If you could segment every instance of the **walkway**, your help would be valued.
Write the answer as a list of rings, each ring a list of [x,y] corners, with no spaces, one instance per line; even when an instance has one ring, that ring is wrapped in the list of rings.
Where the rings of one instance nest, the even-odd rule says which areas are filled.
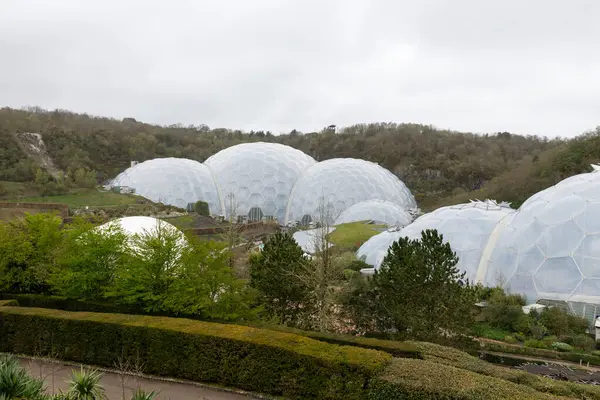
[[[122,400],[124,391],[127,400],[131,397],[131,393],[139,386],[147,392],[154,391],[160,392],[156,400],[245,400],[261,398],[246,394],[241,394],[230,392],[186,382],[165,380],[150,377],[122,376],[118,373],[103,370],[101,384],[105,390],[108,400]],[[30,371],[32,376],[41,377],[45,380],[48,393],[56,393],[58,389],[67,390],[68,382],[71,378],[71,371],[80,369],[79,365],[71,365],[27,358],[20,358],[21,364]]]

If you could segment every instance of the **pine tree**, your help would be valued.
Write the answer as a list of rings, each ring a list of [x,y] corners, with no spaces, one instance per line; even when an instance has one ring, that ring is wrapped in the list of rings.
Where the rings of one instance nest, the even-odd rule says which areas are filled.
[[[391,246],[381,266],[372,279],[371,299],[377,326],[380,331],[394,332],[401,336],[409,336],[419,338],[425,338],[447,333],[464,333],[472,324],[472,307],[475,301],[475,292],[466,278],[466,274],[457,268],[458,259],[448,243],[444,243],[443,237],[434,230],[427,230],[422,232],[421,240],[412,240],[401,238]]]
[[[301,314],[309,311],[309,290],[298,277],[306,271],[309,262],[300,246],[296,242],[291,235],[284,233],[276,233],[267,240],[261,253],[251,257],[250,262],[251,285],[258,290],[260,294],[259,298],[264,305],[266,311],[283,323],[297,323]]]

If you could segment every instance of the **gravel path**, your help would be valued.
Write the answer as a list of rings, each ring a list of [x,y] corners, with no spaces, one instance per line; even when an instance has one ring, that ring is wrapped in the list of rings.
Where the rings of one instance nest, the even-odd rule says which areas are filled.
[[[150,377],[124,376],[124,382],[126,398],[130,398],[132,392],[139,386],[147,392],[154,391],[160,392],[157,399],[164,400],[247,400],[260,398],[245,394],[233,393],[191,383],[176,381],[167,381]],[[56,392],[60,389],[66,391],[73,370],[79,370],[81,366],[71,365],[27,358],[19,358],[22,365],[29,370],[33,376],[41,377],[45,380],[48,393]],[[102,371],[103,375],[101,381],[109,400],[121,400],[123,396],[123,389],[122,376],[114,372]]]

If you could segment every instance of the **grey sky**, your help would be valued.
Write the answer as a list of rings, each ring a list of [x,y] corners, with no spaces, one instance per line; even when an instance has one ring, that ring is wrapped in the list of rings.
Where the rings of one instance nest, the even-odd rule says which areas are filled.
[[[575,136],[600,124],[600,0],[515,0],[493,1],[471,0],[218,0],[138,0],[0,0],[0,106],[38,105],[47,108],[64,108],[96,115],[134,118],[153,123],[207,124],[212,127],[271,130],[277,133],[297,129],[310,132],[331,124],[345,126],[362,122],[419,122],[462,131],[487,132],[506,131],[554,136]]]

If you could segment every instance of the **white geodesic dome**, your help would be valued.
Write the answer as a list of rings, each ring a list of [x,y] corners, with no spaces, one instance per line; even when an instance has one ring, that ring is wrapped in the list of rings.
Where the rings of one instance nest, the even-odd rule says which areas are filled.
[[[394,226],[403,227],[411,223],[413,219],[413,215],[398,204],[389,201],[377,200],[369,200],[353,204],[341,213],[334,223],[336,225],[360,221],[373,221],[377,223],[382,223],[389,226]]]
[[[126,236],[131,239],[136,235],[143,236],[145,235],[158,236],[161,231],[171,234],[175,234],[178,238],[177,245],[180,247],[186,246],[187,242],[185,236],[180,230],[173,225],[163,220],[151,217],[143,216],[132,216],[130,217],[125,217],[112,220],[94,229],[101,231],[110,232],[110,227],[115,226],[119,227]],[[128,245],[134,250],[137,250],[130,239]]]
[[[402,237],[407,237],[411,239],[420,239],[422,231],[429,229],[436,229],[443,237],[444,241],[449,243],[459,259],[457,266],[460,270],[467,273],[467,278],[473,282],[476,278],[477,272],[482,254],[486,246],[489,237],[498,223],[505,217],[515,212],[508,204],[503,203],[499,204],[491,200],[484,201],[472,201],[468,203],[442,207],[432,212],[422,215],[411,224],[396,232],[385,232],[369,240],[373,243],[366,242],[359,250],[358,256],[366,255],[366,261],[378,269],[392,243]]]
[[[358,259],[362,260],[368,264],[373,266],[379,268],[391,245],[401,237],[398,230],[392,231],[385,231],[374,236],[367,240],[358,250],[356,254]]]
[[[180,158],[158,158],[146,161],[129,168],[120,174],[111,182],[111,186],[126,186],[134,188],[136,193],[155,202],[159,202],[185,209],[188,204],[201,200],[208,203],[210,213],[214,215],[222,214],[221,202],[215,181],[211,172],[206,166],[199,162],[192,160]]]
[[[212,170],[220,190],[226,216],[233,207],[236,215],[247,215],[250,220],[262,219],[263,216],[273,216],[282,224],[290,193],[299,176],[308,168],[317,162],[307,154],[288,146],[275,143],[256,142],[236,145],[225,149],[208,158],[204,163]]]
[[[591,172],[570,177],[549,188],[537,193],[525,202],[514,215],[502,221],[490,238],[480,265],[478,277],[487,286],[503,285],[508,292],[526,295],[528,303],[540,300],[551,300],[566,301],[572,304],[590,303],[600,305],[600,172]]]
[[[407,210],[416,208],[416,202],[413,195],[403,182],[389,171],[377,164],[364,160],[348,158],[338,158],[320,162],[305,171],[296,183],[290,196],[285,219],[286,223],[294,221],[317,221],[325,216],[323,210],[326,210],[327,218],[334,219],[350,206],[359,202],[375,199],[389,201],[397,204]]]

